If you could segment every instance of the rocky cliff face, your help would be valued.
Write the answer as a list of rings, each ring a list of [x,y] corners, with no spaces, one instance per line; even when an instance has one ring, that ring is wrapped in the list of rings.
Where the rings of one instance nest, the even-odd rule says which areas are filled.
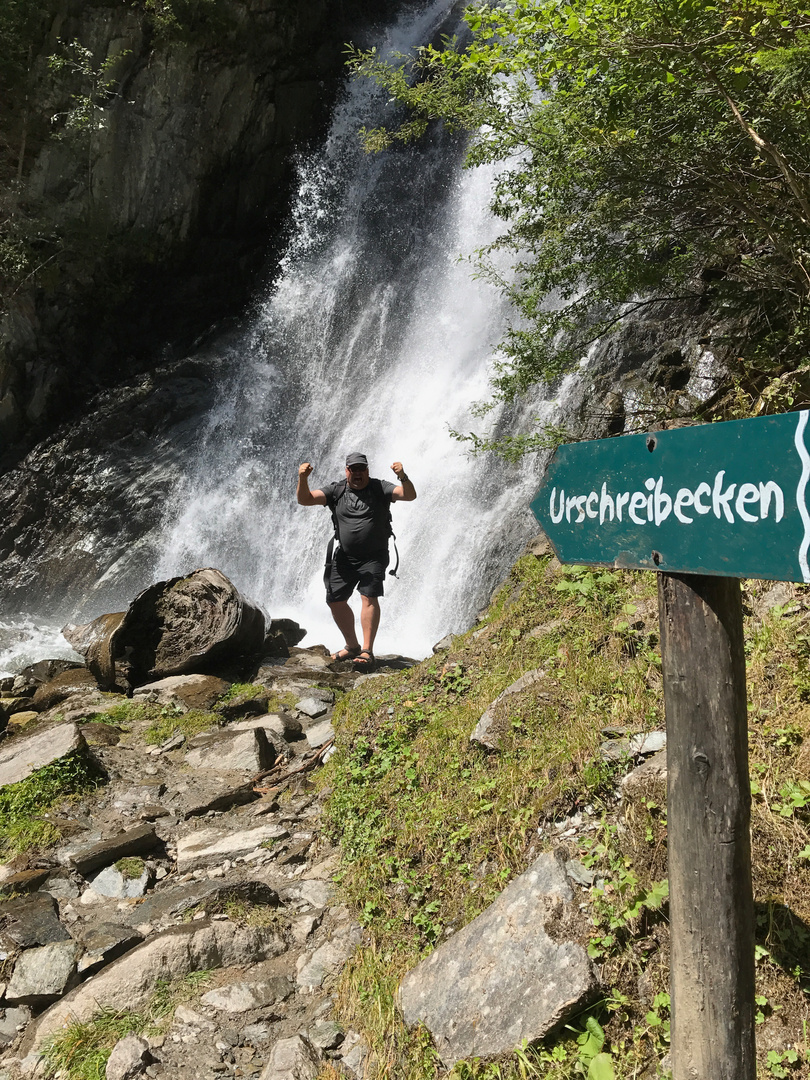
[[[22,188],[11,207],[35,255],[34,273],[12,292],[0,325],[0,463],[11,464],[25,448],[99,388],[143,369],[150,351],[168,340],[187,341],[215,320],[235,310],[263,258],[284,210],[295,152],[320,131],[342,71],[342,43],[361,34],[361,21],[391,12],[384,0],[217,0],[197,7],[207,13],[183,32],[167,32],[138,5],[82,0],[63,0],[51,17],[31,66],[29,102],[17,108],[14,142],[24,147]],[[62,59],[57,71],[49,57]]]

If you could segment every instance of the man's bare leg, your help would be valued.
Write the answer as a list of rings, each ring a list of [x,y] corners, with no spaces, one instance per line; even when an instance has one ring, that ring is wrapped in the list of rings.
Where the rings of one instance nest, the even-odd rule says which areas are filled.
[[[346,648],[354,650],[359,649],[360,645],[355,630],[355,618],[352,609],[347,601],[329,603],[332,616],[338,628],[343,635]]]
[[[360,617],[361,626],[363,633],[363,649],[373,654],[373,646],[380,620],[380,606],[378,597],[369,597],[361,594],[362,603]]]

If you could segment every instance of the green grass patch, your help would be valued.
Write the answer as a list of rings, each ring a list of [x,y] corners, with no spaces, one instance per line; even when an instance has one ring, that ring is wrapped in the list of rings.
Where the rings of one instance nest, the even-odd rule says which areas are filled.
[[[214,713],[193,709],[185,712],[173,706],[164,706],[157,711],[143,735],[144,741],[148,744],[160,745],[175,736],[181,734],[189,738],[213,727],[218,727],[221,723],[221,718]]]
[[[44,816],[65,800],[91,791],[103,781],[104,775],[97,764],[82,751],[77,750],[17,783],[6,785],[0,789],[0,857],[6,858],[31,849],[51,846],[60,839],[60,831]]]
[[[141,878],[145,870],[146,866],[144,860],[138,857],[127,857],[119,860],[114,864],[116,868],[125,880],[137,880]]]

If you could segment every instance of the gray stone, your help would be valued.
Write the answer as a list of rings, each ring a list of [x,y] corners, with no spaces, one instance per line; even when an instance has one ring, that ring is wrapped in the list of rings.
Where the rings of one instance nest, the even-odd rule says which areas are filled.
[[[298,711],[313,719],[323,716],[328,711],[328,707],[327,703],[311,696],[309,696],[298,701],[296,707]]]
[[[274,823],[265,823],[246,830],[232,832],[215,828],[201,829],[177,840],[177,869],[180,874],[213,865],[218,865],[225,859],[234,859],[251,853],[262,846],[266,841],[282,839],[290,836],[288,830],[282,826]]]
[[[315,908],[324,908],[330,903],[334,894],[334,887],[330,882],[323,880],[305,879],[285,890],[284,894],[285,898],[301,900],[306,904]]]
[[[62,724],[22,739],[15,739],[5,742],[0,749],[0,787],[19,782],[38,770],[78,750],[86,750],[86,743],[76,724]]]
[[[0,1019],[0,1048],[7,1046],[16,1039],[19,1033],[18,1029],[25,1027],[31,1020],[33,1015],[32,1010],[26,1006],[9,1007],[2,1010],[2,1019]]]
[[[496,730],[498,726],[497,722],[499,706],[510,697],[525,691],[544,678],[546,674],[545,670],[539,669],[534,669],[527,672],[507,688],[496,698],[482,715],[470,737],[470,741],[478,743],[488,749],[497,750],[500,740],[500,733]]]
[[[235,722],[229,725],[228,731],[242,731],[255,730],[259,728],[263,729],[269,738],[278,738],[287,742],[292,741],[302,734],[302,726],[301,721],[285,713],[270,713]]]
[[[245,1027],[240,1034],[245,1045],[251,1046],[255,1046],[269,1041],[271,1032],[269,1024],[265,1023],[253,1023]]]
[[[148,1041],[144,1038],[134,1034],[130,1034],[121,1039],[115,1044],[106,1064],[105,1080],[131,1080],[143,1074],[146,1068],[152,1061]]]
[[[198,1027],[204,1030],[212,1031],[216,1030],[216,1024],[203,1015],[197,1012],[185,1004],[180,1004],[176,1009],[174,1013],[174,1020],[185,1025]]]
[[[80,893],[80,889],[68,874],[64,871],[57,871],[48,876],[42,886],[41,891],[49,894],[55,898],[68,900],[77,898]]]
[[[319,1055],[308,1039],[299,1034],[290,1038],[278,1040],[272,1049],[269,1061],[260,1075],[259,1080],[315,1080],[320,1070],[321,1064]]]
[[[191,972],[233,966],[246,966],[278,956],[287,948],[283,938],[275,929],[242,926],[223,920],[182,925],[153,936],[79,986],[35,1020],[26,1032],[19,1052],[21,1058],[38,1051],[48,1037],[61,1029],[67,1021],[86,1021],[101,1009],[121,1010],[142,1008],[151,996],[157,981],[178,979]]]
[[[560,926],[571,907],[572,892],[560,860],[545,853],[523,874],[516,878],[487,910],[442,945],[404,977],[399,988],[399,1004],[409,1029],[422,1021],[430,1031],[444,1065],[450,1069],[458,1059],[491,1058],[510,1052],[524,1041],[536,1043],[590,1001],[598,984],[584,948],[574,941],[561,940]],[[553,921],[555,927],[553,939],[545,929]]]
[[[139,784],[120,792],[114,797],[113,808],[132,812],[142,809],[145,805],[156,804],[166,791],[165,784],[157,779],[142,780]]]
[[[334,1021],[324,1021],[314,1025],[308,1032],[308,1037],[315,1048],[321,1051],[332,1050],[341,1045],[345,1038],[344,1033],[339,1024]]]
[[[311,990],[316,989],[339,973],[362,939],[362,929],[355,924],[349,923],[336,927],[330,939],[318,947],[310,956],[302,955],[297,962],[297,983],[300,987]]]
[[[148,867],[144,866],[140,875],[136,878],[128,877],[113,865],[104,869],[90,881],[90,885],[98,895],[121,899],[134,899],[144,896],[151,882],[151,873]]]
[[[361,1080],[371,1071],[369,1067],[376,1058],[371,1054],[370,1048],[364,1039],[357,1033],[352,1031],[347,1034],[341,1048],[340,1057],[341,1063],[351,1075]]]
[[[666,732],[654,732],[646,733],[640,732],[625,737],[610,739],[600,746],[600,754],[606,761],[618,761],[623,759],[654,754],[666,747]]]
[[[201,816],[211,811],[224,811],[234,806],[255,802],[254,782],[251,781],[223,788],[218,776],[213,784],[200,783],[199,775],[188,795],[182,814],[184,820],[197,816]]]
[[[17,959],[11,979],[6,990],[5,1000],[12,1005],[22,1004],[41,1006],[59,998],[77,981],[77,959],[81,948],[75,941],[62,941],[25,951]]]
[[[123,858],[141,855],[153,849],[160,842],[152,825],[146,824],[121,832],[109,838],[93,844],[75,848],[70,857],[70,862],[84,878],[101,868],[107,866]]]
[[[69,939],[70,936],[60,922],[56,900],[48,893],[39,892],[28,896],[14,898],[0,903],[0,921],[2,921],[4,935],[23,948],[45,945]]]
[[[245,1012],[286,1000],[294,990],[293,985],[286,976],[277,976],[266,980],[235,983],[209,991],[201,997],[201,1003],[218,1011],[232,1014]]]
[[[626,797],[631,797],[640,788],[644,788],[655,782],[665,783],[667,776],[667,753],[665,749],[650,757],[645,761],[626,775],[621,782],[621,787]]]
[[[143,939],[142,935],[131,927],[122,926],[114,923],[106,922],[91,928],[82,934],[80,939],[85,951],[78,963],[78,972],[85,976],[92,974],[117,959],[130,949],[139,944]]]
[[[324,721],[306,730],[306,738],[311,748],[316,749],[324,745],[335,738],[335,733],[330,721]]]
[[[566,873],[570,880],[584,887],[590,887],[594,882],[596,877],[595,873],[581,862],[575,859],[570,859],[565,865]]]
[[[454,634],[449,633],[437,642],[437,643],[432,646],[432,652],[435,654],[445,650],[449,650],[452,646]]]
[[[219,732],[207,737],[203,745],[199,745],[186,754],[186,761],[192,768],[213,769],[220,771],[240,771],[254,773],[272,767],[275,757],[275,750],[261,727],[249,731],[235,732]]]
[[[163,705],[177,705],[185,710],[194,709],[208,711],[227,690],[230,684],[224,680],[209,675],[192,674],[171,676],[139,687],[133,692],[133,699],[152,702]]]

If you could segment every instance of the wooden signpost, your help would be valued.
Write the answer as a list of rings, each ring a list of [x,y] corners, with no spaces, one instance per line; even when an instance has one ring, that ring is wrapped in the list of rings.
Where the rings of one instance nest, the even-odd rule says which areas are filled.
[[[672,1060],[674,1080],[751,1080],[755,1079],[754,923],[751,869],[746,687],[740,577],[809,582],[810,516],[806,502],[810,463],[805,437],[809,412],[698,426],[560,446],[532,506],[561,562],[659,570],[659,610],[667,735],[667,800],[671,943]]]

